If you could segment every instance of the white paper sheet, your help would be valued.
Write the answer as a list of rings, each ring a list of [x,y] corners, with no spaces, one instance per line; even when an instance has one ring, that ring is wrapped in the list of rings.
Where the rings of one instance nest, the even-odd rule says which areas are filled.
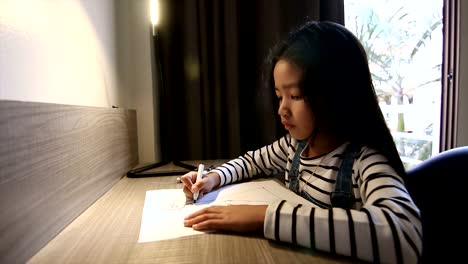
[[[164,189],[147,191],[143,211],[139,238],[138,242],[141,243],[175,238],[205,233],[204,232],[196,231],[189,227],[184,227],[183,223],[184,217],[191,213],[211,205],[246,204],[268,204],[280,200],[286,200],[293,201],[304,204],[311,204],[308,201],[292,192],[274,180],[258,180],[249,182],[229,185],[207,194],[201,198],[194,204],[186,204],[186,200],[185,195],[181,189]]]

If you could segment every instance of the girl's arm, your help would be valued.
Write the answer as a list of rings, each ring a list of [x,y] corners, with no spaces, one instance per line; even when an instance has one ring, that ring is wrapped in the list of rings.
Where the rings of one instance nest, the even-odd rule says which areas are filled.
[[[289,134],[287,135],[274,142],[271,144],[254,151],[250,151],[243,155],[235,159],[231,160],[212,170],[212,172],[216,172],[220,177],[220,186],[236,182],[245,179],[252,178],[259,174],[270,175],[284,171],[287,163],[288,152],[291,142],[291,138]]]
[[[422,229],[419,211],[407,191],[402,180],[395,172],[382,155],[367,149],[355,162],[353,176],[359,187],[363,204],[357,209],[346,210],[339,208],[322,208],[282,201],[268,206],[265,217],[264,230],[264,235],[270,239],[287,242],[323,251],[349,256],[367,261],[393,263],[416,263],[421,255],[422,249]]]

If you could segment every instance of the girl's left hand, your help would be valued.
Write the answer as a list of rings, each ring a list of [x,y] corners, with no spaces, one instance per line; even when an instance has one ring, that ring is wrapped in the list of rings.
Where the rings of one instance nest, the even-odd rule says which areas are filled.
[[[267,209],[267,205],[229,205],[225,206],[213,206],[202,209],[184,218],[184,226],[191,227],[195,230],[201,231],[205,230],[217,230],[241,232],[263,232],[263,228],[266,209]]]

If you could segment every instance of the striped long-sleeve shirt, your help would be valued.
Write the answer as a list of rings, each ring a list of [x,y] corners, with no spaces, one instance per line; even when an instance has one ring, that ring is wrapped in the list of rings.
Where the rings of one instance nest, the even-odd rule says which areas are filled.
[[[401,178],[389,164],[386,158],[376,151],[367,147],[361,148],[353,164],[352,175],[353,191],[356,201],[352,209],[331,208],[330,193],[334,190],[336,178],[347,142],[333,151],[320,157],[308,158],[301,155],[299,169],[299,189],[309,195],[310,204],[298,204],[288,201],[281,201],[268,205],[264,222],[264,236],[269,239],[287,242],[315,249],[352,257],[368,261],[387,263],[416,263],[422,252],[422,228],[419,210],[413,202]],[[240,180],[254,177],[258,175],[271,175],[285,172],[285,185],[289,184],[288,174],[298,142],[288,134],[273,143],[254,151],[249,152],[214,169],[220,176],[222,185],[233,183]]]

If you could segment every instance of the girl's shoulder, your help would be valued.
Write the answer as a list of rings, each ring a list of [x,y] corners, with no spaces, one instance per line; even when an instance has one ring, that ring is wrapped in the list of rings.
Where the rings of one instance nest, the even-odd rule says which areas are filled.
[[[355,159],[361,161],[367,160],[376,161],[387,161],[387,159],[381,152],[374,148],[364,145],[365,146],[360,146],[356,154],[356,155]]]
[[[294,149],[298,146],[299,142],[300,141],[298,141],[292,137],[291,136],[289,133],[287,133],[278,140],[279,144],[287,148],[288,149]]]
[[[376,159],[381,160],[386,158],[377,150],[366,145],[354,145],[350,147],[351,142],[346,142],[344,143],[327,154],[327,156],[332,157],[339,158],[343,158],[345,154],[346,153],[351,151],[354,156],[355,161],[360,161],[364,159],[370,159],[374,160]]]

